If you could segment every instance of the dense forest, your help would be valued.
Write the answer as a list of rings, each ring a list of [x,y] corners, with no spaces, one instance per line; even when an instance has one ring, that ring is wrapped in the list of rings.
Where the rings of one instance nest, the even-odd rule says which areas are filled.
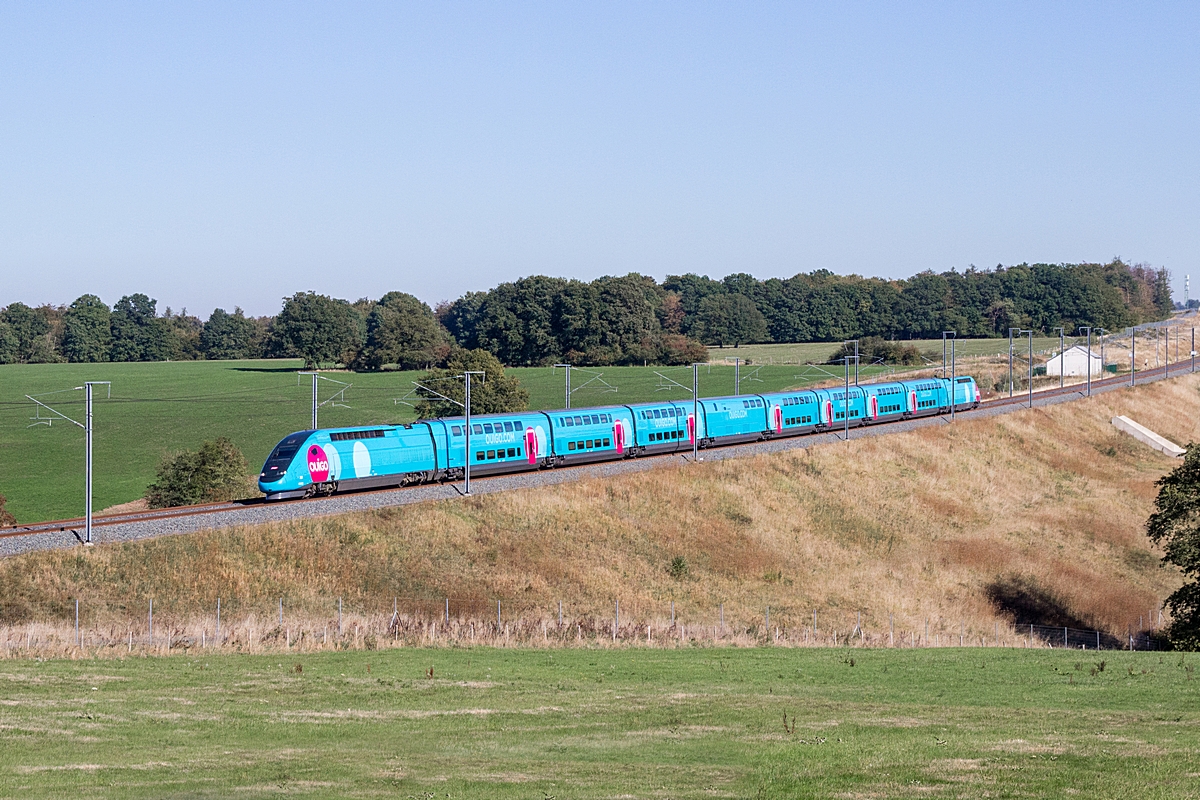
[[[1168,316],[1172,309],[1168,272],[1116,260],[1107,264],[1039,264],[941,273],[925,272],[903,281],[837,275],[821,270],[784,279],[759,280],[743,273],[717,280],[689,273],[662,281],[636,274],[585,281],[535,276],[467,295],[433,309],[408,293],[390,292],[378,300],[347,301],[307,292],[287,297],[278,316],[256,318],[216,308],[207,320],[168,308],[158,314],[156,301],[141,293],[123,297],[111,308],[95,295],[83,295],[68,306],[10,304],[0,311],[0,363],[83,362],[300,357],[310,364],[342,364],[356,369],[425,368],[443,365],[458,348],[485,350],[507,365],[685,363],[706,358],[704,345],[737,346],[743,343],[829,341],[874,337],[889,341],[938,337],[943,330],[956,330],[960,337],[1005,336],[1011,326],[1043,331],[1089,325],[1115,330]]]

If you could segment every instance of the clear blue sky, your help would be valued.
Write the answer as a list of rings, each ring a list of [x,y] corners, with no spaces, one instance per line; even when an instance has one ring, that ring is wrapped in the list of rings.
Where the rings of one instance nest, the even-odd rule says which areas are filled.
[[[1116,255],[1171,269],[1179,299],[1185,272],[1200,279],[1200,3],[545,3],[153,3],[99,3],[6,3],[0,6],[0,302],[64,303],[92,291],[109,303],[137,290],[205,317],[215,306],[274,314],[283,295],[309,289],[351,299],[404,289],[431,303],[535,272],[584,278],[625,272],[790,275],[819,268],[886,277],[1032,261],[1104,261]]]

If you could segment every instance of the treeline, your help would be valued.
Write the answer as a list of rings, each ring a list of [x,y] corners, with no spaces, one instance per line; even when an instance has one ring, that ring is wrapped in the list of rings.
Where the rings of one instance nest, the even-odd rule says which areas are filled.
[[[839,341],[874,337],[886,341],[939,337],[943,330],[955,330],[961,338],[1003,336],[1013,327],[1049,332],[1062,325],[1069,334],[1082,325],[1117,329],[1168,316],[1172,309],[1168,272],[1115,260],[1107,264],[1040,264],[936,274],[929,271],[901,281],[835,275],[823,270],[784,279],[759,280],[743,273],[717,280],[693,274],[670,276],[662,283],[638,274],[584,281],[535,276],[466,295],[434,310],[411,295],[393,291],[376,300],[347,301],[304,292],[286,298],[278,316],[255,318],[217,308],[205,321],[185,312],[157,314],[156,301],[141,293],[123,297],[111,309],[94,295],[84,295],[67,307],[10,305],[0,311],[0,363],[66,361],[76,362],[301,357],[309,364],[341,364],[357,369],[441,367],[456,349],[484,350],[508,365],[686,363],[707,358],[704,346],[767,342]]]
[[[428,306],[407,293],[389,293],[378,301],[361,300],[353,303],[311,293],[300,293],[286,299],[282,311],[274,317],[247,317],[239,307],[231,313],[216,308],[206,320],[167,308],[161,316],[156,311],[156,301],[141,293],[123,297],[111,309],[95,295],[84,295],[66,307],[45,305],[34,308],[15,302],[0,311],[0,363],[96,362],[301,357],[309,364],[342,364],[361,369],[377,369],[388,363],[406,369],[426,368],[445,362],[454,344]]]

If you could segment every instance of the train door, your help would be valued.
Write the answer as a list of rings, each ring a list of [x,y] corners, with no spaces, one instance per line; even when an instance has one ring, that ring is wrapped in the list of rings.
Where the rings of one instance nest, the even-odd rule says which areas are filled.
[[[772,415],[775,432],[778,434],[782,433],[783,425],[782,408],[778,405],[772,406]]]
[[[878,403],[875,395],[871,395],[869,399],[869,419],[875,420],[878,416]]]
[[[619,455],[624,453],[625,437],[625,428],[622,420],[618,419],[614,424],[613,429],[613,435],[616,451]]]
[[[915,413],[917,409],[917,399],[916,390],[909,392],[908,400],[909,410],[910,413]]]
[[[825,424],[832,425],[833,419],[833,405],[831,401],[827,400],[824,409]]]
[[[538,449],[538,440],[535,428],[527,428],[525,432],[525,445],[528,463],[536,465],[539,454]]]
[[[689,445],[693,445],[695,443],[696,433],[695,414],[688,414],[687,419],[688,441]]]

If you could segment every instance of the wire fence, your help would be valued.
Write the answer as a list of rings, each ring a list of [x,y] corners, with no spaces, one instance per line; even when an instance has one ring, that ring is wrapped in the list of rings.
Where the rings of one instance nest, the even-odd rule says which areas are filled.
[[[861,612],[764,608],[758,619],[727,619],[723,603],[715,609],[681,609],[671,603],[656,614],[625,615],[615,600],[609,614],[573,613],[566,607],[506,609],[504,601],[480,598],[404,599],[395,596],[390,603],[351,610],[341,597],[324,609],[291,608],[282,597],[269,606],[240,604],[236,611],[216,601],[210,613],[166,613],[150,599],[137,615],[128,606],[91,608],[76,601],[73,618],[0,626],[0,657],[64,656],[69,657],[224,650],[246,652],[300,652],[416,646],[499,646],[503,647],[642,646],[647,647],[744,646],[900,648],[992,647],[1092,650],[1157,650],[1162,646],[1154,630],[1136,630],[1119,636],[1110,632],[1055,626],[993,622],[990,626],[930,619],[898,621],[889,614],[886,627],[878,623],[864,625]]]

